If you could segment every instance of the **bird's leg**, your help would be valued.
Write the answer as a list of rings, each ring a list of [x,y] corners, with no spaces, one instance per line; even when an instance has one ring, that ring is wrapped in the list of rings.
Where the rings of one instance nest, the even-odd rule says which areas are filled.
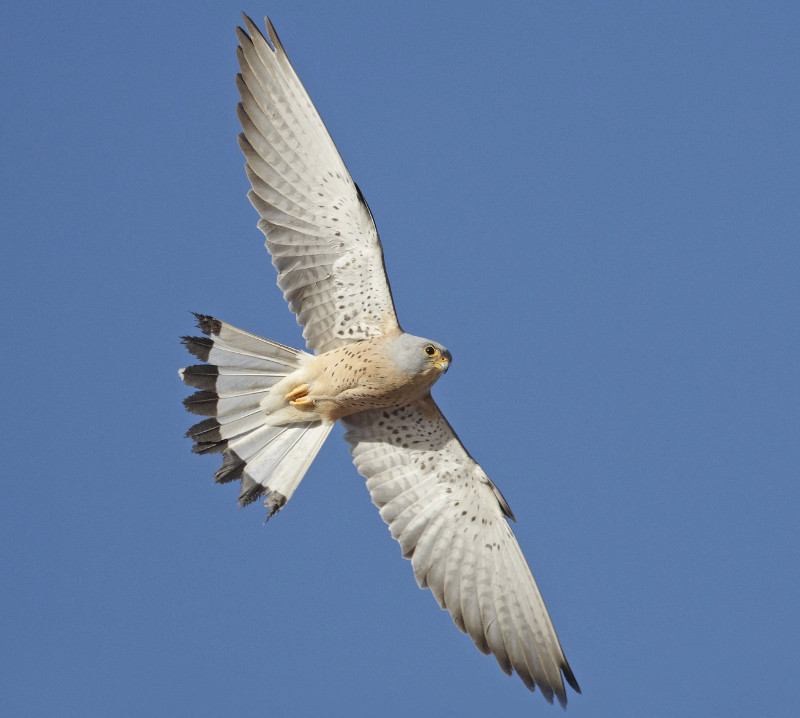
[[[285,396],[286,400],[288,400],[290,405],[295,406],[304,406],[313,405],[314,401],[311,397],[308,396],[309,386],[305,383],[296,387]]]

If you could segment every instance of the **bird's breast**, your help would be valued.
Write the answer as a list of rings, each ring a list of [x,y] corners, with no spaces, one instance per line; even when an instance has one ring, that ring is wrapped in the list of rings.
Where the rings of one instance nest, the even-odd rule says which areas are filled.
[[[318,356],[311,362],[307,370],[308,382],[317,413],[327,419],[334,420],[357,412],[406,404],[427,393],[441,373],[435,370],[409,375],[400,370],[391,359],[388,350],[388,343],[383,337],[342,346]]]

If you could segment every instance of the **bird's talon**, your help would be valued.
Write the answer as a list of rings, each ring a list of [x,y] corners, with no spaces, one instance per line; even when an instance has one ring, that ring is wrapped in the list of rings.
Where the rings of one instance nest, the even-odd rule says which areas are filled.
[[[292,401],[302,397],[304,397],[308,394],[309,388],[308,384],[305,383],[298,386],[288,393],[285,397],[292,405],[297,405],[297,401]]]
[[[307,396],[303,396],[295,400],[292,400],[288,403],[292,406],[310,406],[314,405],[314,401],[311,397]]]

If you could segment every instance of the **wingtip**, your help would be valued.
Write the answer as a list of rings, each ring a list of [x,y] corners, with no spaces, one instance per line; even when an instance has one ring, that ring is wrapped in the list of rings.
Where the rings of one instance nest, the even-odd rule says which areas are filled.
[[[236,49],[237,56],[241,54],[243,44],[252,43],[251,38],[245,29],[240,26],[236,26],[236,32],[237,40],[239,44]]]
[[[285,51],[276,30],[269,17],[265,15],[265,24],[270,43],[275,49],[275,50],[285,54]]]
[[[581,694],[581,689],[568,663],[564,659],[564,661],[560,668],[563,677],[569,685],[577,694]],[[555,695],[562,709],[566,710],[568,701],[566,690],[562,682],[555,692]],[[552,704],[552,699],[550,701]]]
[[[582,692],[580,687],[568,663],[565,661],[561,669],[565,679],[570,686],[576,693],[581,694]]]
[[[249,15],[242,11],[241,16],[243,23],[245,27],[237,26],[237,31],[240,31],[246,34],[248,38],[252,36],[252,30],[254,29],[258,32],[257,26]]]
[[[267,36],[266,38],[258,26],[246,13],[242,12],[242,18],[245,28],[237,27],[237,37],[240,43],[244,40],[252,42],[260,37],[273,52],[279,49],[283,49],[276,32],[268,16],[265,15],[265,24],[267,31]]]

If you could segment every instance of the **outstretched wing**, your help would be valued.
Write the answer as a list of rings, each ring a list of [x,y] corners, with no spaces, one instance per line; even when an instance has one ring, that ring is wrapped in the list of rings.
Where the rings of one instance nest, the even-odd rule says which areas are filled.
[[[236,80],[242,100],[237,109],[243,130],[239,137],[252,189],[247,195],[262,218],[258,225],[266,237],[266,246],[278,271],[278,284],[303,330],[307,346],[318,354],[353,341],[376,337],[398,324],[385,271],[381,244],[369,208],[350,175],[313,104],[292,67],[269,18],[265,20],[269,43],[248,16],[243,16],[247,31],[237,28],[240,45],[237,51],[241,71]]]
[[[581,692],[566,659],[539,590],[505,516],[512,516],[501,493],[467,452],[431,397],[427,397],[413,404],[397,408],[358,413],[343,419],[357,470],[366,478],[371,497],[412,566],[420,588],[430,588],[442,608],[448,610],[459,629],[469,634],[482,653],[493,653],[505,673],[515,671],[531,691],[537,686],[550,703],[555,695],[562,705],[567,705],[563,676],[576,691]]]

